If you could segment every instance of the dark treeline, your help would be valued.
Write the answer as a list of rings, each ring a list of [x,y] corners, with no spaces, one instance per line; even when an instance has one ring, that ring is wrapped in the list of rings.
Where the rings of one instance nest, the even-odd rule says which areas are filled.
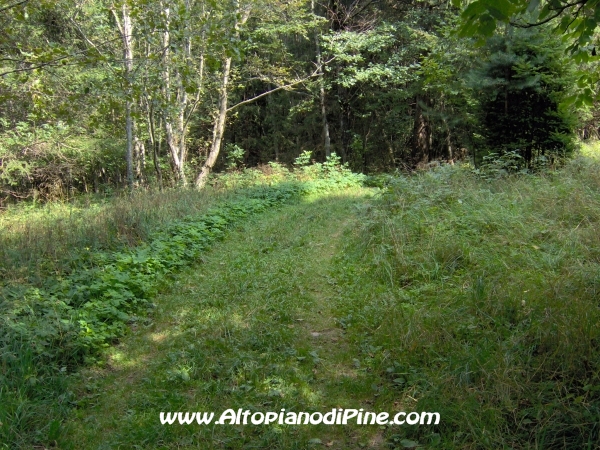
[[[49,0],[7,3],[0,7],[0,25],[5,32],[0,40],[0,204],[22,199],[48,199],[117,187],[185,185],[203,187],[211,171],[224,169],[227,159],[248,167],[275,161],[288,164],[306,150],[319,162],[334,152],[356,172],[411,170],[434,162],[470,158],[476,164],[489,154],[513,157],[523,168],[546,164],[572,151],[575,130],[588,137],[596,134],[595,111],[590,87],[576,82],[594,71],[593,58],[573,60],[557,35],[550,32],[552,24],[529,28],[499,24],[485,43],[465,34],[460,2],[432,0],[295,0],[291,1],[261,0],[182,0],[168,1]]]

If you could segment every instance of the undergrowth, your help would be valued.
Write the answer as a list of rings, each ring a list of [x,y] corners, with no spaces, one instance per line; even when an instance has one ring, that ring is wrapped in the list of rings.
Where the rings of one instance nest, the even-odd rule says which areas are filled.
[[[338,300],[339,324],[362,350],[361,361],[375,377],[384,381],[378,386],[381,402],[397,402],[404,410],[439,411],[443,421],[435,431],[425,427],[386,430],[386,439],[391,447],[399,447],[403,438],[416,442],[423,448],[466,449],[516,448],[521,449],[599,449],[600,443],[600,160],[590,155],[572,160],[560,171],[534,175],[516,175],[484,180],[466,167],[443,167],[439,170],[410,177],[389,177],[385,194],[363,214],[362,226],[347,236],[349,242],[338,262],[337,278],[345,295]]]
[[[10,443],[11,448],[38,442],[52,442],[56,437],[61,420],[73,399],[66,386],[66,376],[83,363],[93,362],[99,350],[113,343],[127,331],[128,324],[143,323],[149,310],[153,308],[152,298],[168,279],[169,274],[199,259],[203,251],[214,241],[221,238],[229,227],[247,217],[311,192],[336,189],[359,184],[362,179],[333,160],[328,164],[298,170],[298,174],[280,169],[281,176],[274,177],[254,171],[243,173],[234,180],[226,177],[213,183],[216,191],[228,190],[230,195],[196,208],[197,212],[166,221],[169,212],[177,211],[179,204],[170,205],[158,195],[139,196],[136,207],[127,210],[125,200],[118,200],[103,219],[89,226],[85,219],[93,217],[94,211],[81,210],[76,220],[69,221],[69,233],[52,241],[54,227],[44,225],[43,220],[34,225],[43,230],[44,245],[38,246],[35,239],[15,231],[15,227],[2,234],[4,253],[10,256],[2,269],[13,275],[0,286],[0,408],[0,443]],[[124,213],[119,223],[129,223],[136,231],[127,230],[125,241],[118,229],[106,232],[100,241],[82,247],[94,239],[93,232],[110,217],[119,217],[118,210]],[[153,214],[138,206],[149,202],[164,206]],[[192,203],[195,194],[189,193],[182,197]],[[17,228],[30,234],[31,227]]]

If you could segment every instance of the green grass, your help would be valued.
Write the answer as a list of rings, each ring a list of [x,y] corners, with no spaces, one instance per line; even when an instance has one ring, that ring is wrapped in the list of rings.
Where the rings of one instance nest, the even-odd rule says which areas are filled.
[[[169,189],[162,192],[136,192],[131,196],[124,194],[110,198],[86,196],[69,203],[56,202],[38,205],[22,204],[9,208],[0,215],[0,272],[4,284],[15,282],[25,282],[38,283],[50,274],[56,275],[71,271],[73,261],[86,249],[92,251],[121,249],[125,246],[135,246],[148,239],[149,235],[177,218],[201,213],[219,201],[230,197],[227,192],[184,190]]]
[[[201,256],[201,261],[169,280],[169,288],[152,301],[157,305],[148,319],[132,322],[130,334],[104,352],[97,364],[74,373],[59,402],[71,418],[49,420],[39,441],[63,449],[143,448],[152,449],[198,448],[203,449],[407,448],[472,449],[599,449],[600,437],[600,158],[592,146],[559,171],[482,180],[466,166],[449,167],[409,177],[389,177],[384,192],[357,188],[328,192],[324,189],[298,202],[251,217]],[[329,411],[334,407],[384,411],[438,411],[441,415],[441,425],[414,427],[382,426],[241,426],[159,425],[160,411],[223,411],[228,408],[261,411]],[[23,357],[12,371],[26,371],[31,359]],[[21,389],[37,389],[35,382]]]
[[[251,169],[234,177],[224,176],[217,179],[211,197],[186,191],[170,197],[171,191],[155,194],[140,193],[105,205],[108,215],[88,228],[85,218],[92,218],[96,208],[83,209],[75,213],[68,236],[52,240],[51,235],[61,228],[54,223],[38,223],[46,231],[46,244],[55,251],[64,250],[56,260],[33,245],[35,240],[27,240],[28,234],[10,229],[5,236],[17,258],[5,263],[6,267],[31,271],[31,258],[19,258],[19,245],[41,259],[41,269],[36,277],[7,279],[0,289],[0,435],[0,443],[15,448],[26,448],[33,444],[47,444],[55,441],[63,418],[75,400],[68,386],[68,377],[82,365],[96,362],[99,351],[114,343],[127,332],[128,328],[147,323],[147,315],[153,308],[152,298],[179,269],[197,261],[210,245],[223,238],[229,228],[247,218],[308,194],[341,189],[360,182],[360,178],[332,162],[306,167],[293,174],[275,163],[266,174]],[[127,220],[143,218],[147,226],[139,229],[135,241],[121,242],[118,233],[107,231],[102,246],[76,247],[86,241],[90,230],[110,223],[106,219],[126,201],[136,205],[123,214]],[[183,213],[181,205],[195,200],[207,200]],[[147,213],[141,205],[157,201],[156,211]],[[20,215],[12,213],[7,215],[9,223],[19,223]],[[24,210],[35,218],[37,210]]]
[[[355,225],[357,206],[363,203],[368,190],[351,190],[336,195],[320,196],[259,216],[236,231],[222,244],[207,253],[202,264],[188,270],[174,282],[170,293],[157,298],[158,309],[150,326],[137,328],[133,335],[108,352],[105,367],[81,374],[79,407],[74,419],[66,427],[60,446],[64,448],[133,448],[137,445],[147,448],[304,448],[311,439],[320,439],[323,443],[344,441],[356,445],[377,437],[379,430],[371,428],[348,436],[341,430],[325,426],[307,427],[239,427],[159,426],[158,418],[160,411],[222,411],[228,408],[245,408],[260,411],[328,411],[337,406],[357,405],[371,400],[373,391],[363,372],[353,364],[354,349],[346,345],[344,334],[336,324],[332,301],[340,294],[331,275],[330,260],[339,252],[344,230]],[[95,427],[85,426],[89,420],[94,420]]]
[[[393,179],[387,192],[361,220],[362,226],[348,234],[345,255],[339,258],[337,276],[344,294],[338,301],[339,315],[345,315],[349,339],[365,348],[359,359],[368,359],[374,378],[384,379],[381,396],[419,410],[439,410],[443,419],[438,432],[440,444],[425,428],[390,431],[387,438],[393,442],[405,437],[436,448],[600,449],[600,163],[597,152],[589,150],[557,172],[484,181],[459,168],[433,172],[414,177]]]

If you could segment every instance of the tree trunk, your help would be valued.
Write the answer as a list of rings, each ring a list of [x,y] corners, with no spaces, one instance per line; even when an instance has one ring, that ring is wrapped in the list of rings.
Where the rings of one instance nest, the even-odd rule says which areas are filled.
[[[151,103],[148,100],[148,114],[147,116],[149,133],[150,139],[150,143],[152,147],[152,151],[153,163],[157,178],[158,187],[162,192],[162,174],[159,161],[160,151],[160,142],[157,138],[156,133],[156,129],[154,119],[154,109]]]
[[[145,159],[146,155],[145,146],[143,141],[136,137],[134,140],[134,153],[135,173],[135,177],[139,185],[143,185],[145,182],[144,172],[145,164]]]
[[[421,107],[422,99],[418,94],[415,99],[415,113],[413,133],[412,158],[412,162],[414,166],[428,162],[430,157],[431,137],[430,127],[427,119],[423,113],[422,106]]]
[[[134,178],[133,171],[133,161],[134,131],[134,122],[132,114],[133,104],[133,89],[132,91],[133,60],[132,23],[129,8],[125,2],[122,7],[122,25],[115,10],[110,10],[114,16],[122,38],[123,44],[124,64],[125,68],[126,88],[126,136],[127,140],[126,149],[127,179],[127,184],[130,190],[133,189]]]
[[[186,141],[187,127],[186,112],[188,105],[188,95],[182,74],[177,72],[178,84],[178,93],[177,97],[178,103],[177,131],[178,151],[178,158],[180,162],[180,171],[179,176],[183,184],[187,184],[184,171],[184,166],[187,155],[187,146]],[[189,34],[186,34],[183,42],[183,50],[186,63],[190,66],[192,65],[191,58],[191,40]],[[189,27],[190,7],[189,0],[185,0],[186,22],[186,26]]]
[[[345,89],[340,85],[338,85],[338,95],[340,110],[340,147],[342,160],[342,164],[347,162],[347,153],[348,148],[346,126],[346,119],[347,107],[345,97]],[[338,69],[339,71],[339,64]]]
[[[217,160],[220,150],[224,133],[228,108],[228,94],[229,80],[232,61],[232,56],[227,56],[224,61],[220,93],[219,98],[219,108],[213,129],[213,137],[211,146],[208,157],[196,178],[195,183],[196,188],[200,189],[204,187],[208,181],[208,177],[214,166]],[[242,12],[240,6],[239,0],[234,0],[236,17],[234,28],[234,33],[236,40],[239,39],[239,30],[242,25],[246,23],[250,15],[251,9],[247,8]]]
[[[170,27],[170,11],[169,7],[163,5],[163,9],[165,18],[165,28],[162,34],[162,43],[164,52],[162,76],[163,80],[163,91],[165,103],[162,113],[165,129],[166,140],[168,149],[171,156],[171,165],[176,178],[181,185],[186,185],[186,181],[184,167],[184,162],[180,157],[180,146],[178,130],[174,130],[173,120],[171,116],[170,107],[172,102],[171,87],[171,67],[170,54],[171,50]]]
[[[322,68],[322,56],[320,48],[319,35],[318,30],[315,34],[315,47],[317,62],[317,66],[319,77],[319,94],[321,111],[322,121],[322,134],[324,146],[325,156],[329,157],[331,153],[331,146],[329,130],[329,125],[327,119],[326,96],[324,84],[324,74]],[[313,16],[315,13],[315,4],[314,0],[311,0],[311,9]]]
[[[453,163],[454,157],[453,152],[451,131],[446,119],[444,117],[443,121],[446,129],[446,142],[447,158],[446,158],[449,162]]]
[[[133,130],[132,107],[132,101],[128,99],[126,102],[126,137],[127,141],[126,148],[127,178],[127,184],[129,189],[132,190],[133,188],[134,177],[133,174]]]
[[[225,124],[227,112],[229,78],[232,60],[232,57],[227,57],[224,63],[219,101],[219,111],[213,127],[213,138],[210,151],[207,159],[197,177],[195,181],[195,185],[199,189],[203,188],[207,182],[208,176],[212,170],[217,160],[220,150],[223,136],[225,128]]]

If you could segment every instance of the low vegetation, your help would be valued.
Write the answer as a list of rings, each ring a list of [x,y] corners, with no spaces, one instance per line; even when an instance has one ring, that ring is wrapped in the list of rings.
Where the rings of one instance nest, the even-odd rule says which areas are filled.
[[[67,378],[49,377],[44,387],[70,379],[59,402],[63,416],[38,413],[38,435],[13,423],[14,442],[56,442],[60,448],[142,447],[147,448],[200,448],[208,442],[215,448],[304,448],[325,445],[331,448],[495,448],[594,449],[600,437],[599,296],[600,289],[597,224],[600,217],[600,158],[592,147],[560,169],[531,174],[509,174],[500,163],[474,170],[467,165],[443,166],[427,173],[370,178],[380,189],[357,188],[357,180],[338,171],[334,190],[323,181],[302,200],[255,216],[233,231],[223,243],[201,252],[200,260],[179,275],[169,276],[149,315],[128,321],[131,333],[96,356],[98,363]],[[438,426],[405,427],[389,426],[161,426],[157,418],[160,411],[215,411],[242,408],[257,411],[329,411],[335,407],[383,411],[438,411],[442,419]],[[254,183],[258,174],[238,172],[221,181]],[[290,192],[286,183],[244,192]],[[285,170],[275,165],[267,176],[288,179]],[[40,385],[26,382],[13,392],[21,394]],[[178,226],[184,237],[193,223],[180,221]],[[219,208],[224,217],[231,204]]]
[[[212,242],[220,238],[230,226],[244,218],[308,193],[339,189],[359,183],[361,178],[340,165],[334,154],[325,164],[306,165],[301,159],[296,174],[278,165],[272,165],[267,175],[252,169],[234,179],[230,176],[217,181],[217,185],[227,185],[235,191],[235,198],[223,198],[220,202],[212,201],[196,207],[197,213],[182,215],[167,222],[168,214],[178,210],[178,203],[144,214],[142,205],[152,200],[165,203],[170,195],[137,196],[137,208],[129,208],[123,220],[139,225],[147,221],[151,224],[127,235],[138,245],[121,248],[117,251],[103,250],[103,246],[119,241],[120,235],[117,230],[109,229],[93,250],[90,246],[74,247],[62,254],[72,243],[90,244],[85,240],[93,237],[94,228],[102,225],[101,221],[92,222],[91,226],[81,219],[93,215],[98,206],[80,211],[77,218],[68,220],[70,233],[62,239],[51,239],[57,228],[39,223],[41,231],[46,231],[45,242],[40,246],[30,233],[15,232],[22,221],[13,214],[15,227],[8,227],[2,238],[9,244],[4,247],[7,254],[34,256],[20,260],[7,258],[5,265],[22,261],[23,267],[6,265],[6,272],[28,272],[36,259],[36,277],[7,280],[0,292],[0,304],[3,314],[0,324],[0,344],[4,389],[0,390],[0,422],[4,423],[0,431],[4,441],[15,442],[29,439],[32,429],[40,433],[36,439],[52,438],[57,421],[48,414],[48,409],[59,418],[61,412],[52,407],[61,393],[64,376],[83,362],[93,362],[99,350],[114,342],[125,333],[127,326],[144,320],[149,308],[155,306],[150,300],[168,280],[169,274],[195,261]],[[115,205],[105,206],[104,220],[120,209],[118,200]],[[193,199],[194,194],[179,195],[177,201]],[[62,406],[67,406],[68,400],[63,398]]]
[[[445,419],[433,435],[427,428],[410,429],[404,434],[390,429],[388,437],[394,442],[407,437],[428,448],[460,449],[488,448],[594,449],[600,440],[600,272],[598,223],[600,219],[600,164],[597,151],[592,158],[589,153],[568,163],[564,169],[535,175],[506,175],[489,180],[463,169],[445,168],[413,177],[391,177],[385,193],[365,212],[360,226],[345,237],[348,243],[338,261],[336,279],[339,283],[338,322],[358,350],[357,356],[377,387],[380,402],[420,411],[438,410]]]

